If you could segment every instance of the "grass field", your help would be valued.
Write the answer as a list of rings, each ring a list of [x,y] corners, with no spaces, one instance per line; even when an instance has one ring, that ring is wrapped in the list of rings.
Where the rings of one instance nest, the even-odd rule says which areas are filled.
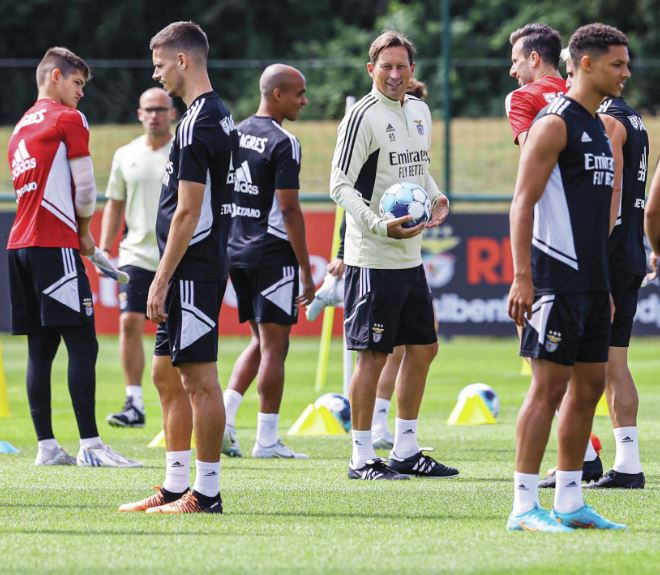
[[[286,439],[290,445],[311,455],[310,461],[223,460],[222,485],[226,514],[219,516],[154,517],[116,513],[117,504],[143,496],[163,479],[163,450],[145,447],[161,428],[155,391],[145,377],[148,420],[144,430],[117,430],[100,423],[103,438],[118,450],[146,462],[143,469],[34,468],[35,440],[24,391],[25,339],[3,336],[5,366],[12,417],[0,420],[0,437],[22,449],[19,455],[0,455],[0,568],[2,573],[228,573],[578,573],[658,573],[660,564],[660,480],[660,391],[657,385],[660,339],[635,340],[631,349],[631,366],[642,396],[639,423],[647,486],[643,492],[587,492],[587,500],[606,516],[629,524],[627,532],[580,532],[562,535],[505,532],[504,524],[511,505],[515,417],[527,387],[512,340],[458,338],[444,343],[430,374],[420,422],[421,443],[435,446],[438,459],[460,468],[461,477],[448,481],[358,482],[345,478],[350,447],[348,437]],[[313,380],[318,342],[314,339],[296,339],[291,345],[281,429],[287,429],[306,405],[314,399]],[[503,408],[496,426],[449,427],[445,423],[459,389],[473,381],[485,381],[497,389]],[[97,411],[100,421],[123,401],[116,338],[100,338]],[[61,351],[54,372],[54,424],[59,441],[75,454],[77,438],[65,382],[65,353]],[[248,452],[255,436],[256,395],[252,389],[240,409],[238,425],[242,445]],[[245,340],[223,339],[219,362],[223,383]],[[614,446],[608,418],[599,417],[594,429],[602,439],[604,466],[612,466]],[[328,391],[340,391],[341,358],[338,342],[334,343]],[[553,436],[543,468],[551,466],[557,450]],[[542,502],[550,506],[552,493],[541,492]]]
[[[454,192],[486,194],[512,194],[514,186],[519,153],[516,146],[512,145],[510,128],[505,118],[458,119],[452,122],[453,161],[452,186]],[[303,151],[301,173],[301,192],[327,194],[331,162],[336,138],[337,122],[302,121],[285,125],[300,139]],[[91,131],[91,148],[99,190],[105,190],[114,151],[142,132],[138,123],[134,125],[93,125]],[[443,183],[443,123],[435,122],[433,128],[432,173],[439,183]],[[660,118],[646,117],[644,121],[649,133],[651,155],[650,159],[649,182],[655,167],[655,160],[660,149]],[[11,192],[12,188],[9,170],[0,167],[0,192]],[[0,131],[0,149],[5,149],[12,128],[3,127]]]

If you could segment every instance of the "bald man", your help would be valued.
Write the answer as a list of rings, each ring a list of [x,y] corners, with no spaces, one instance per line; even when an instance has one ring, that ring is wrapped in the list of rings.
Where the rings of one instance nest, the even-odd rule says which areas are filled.
[[[146,310],[147,294],[159,261],[159,254],[155,232],[155,224],[160,193],[172,138],[171,124],[176,114],[170,97],[162,88],[152,88],[141,94],[137,115],[145,134],[116,150],[106,193],[107,201],[103,214],[100,247],[109,254],[123,222],[126,221],[126,233],[119,245],[119,267],[130,275],[130,282],[119,286],[120,327],[119,334],[120,359],[124,375],[126,394],[125,404],[121,411],[107,416],[106,420],[111,426],[143,428],[145,421],[145,412],[141,381],[145,362],[142,341]]]
[[[295,121],[306,102],[306,79],[297,69],[281,64],[274,64],[265,69],[260,79],[260,104],[256,114],[242,122],[238,127],[240,142],[239,157],[233,159],[233,190],[232,222],[228,250],[231,280],[237,295],[240,322],[249,322],[252,335],[251,341],[236,361],[224,398],[227,419],[222,448],[224,454],[237,457],[242,456],[236,434],[236,413],[244,395],[253,380],[257,379],[260,406],[257,421],[257,437],[252,452],[254,458],[308,458],[283,445],[278,436],[278,421],[284,383],[284,366],[289,344],[290,327],[297,322],[299,304],[309,304],[315,295],[306,243],[304,222],[298,196],[301,149],[297,138],[282,128],[283,120]],[[303,292],[298,296],[300,279]]]

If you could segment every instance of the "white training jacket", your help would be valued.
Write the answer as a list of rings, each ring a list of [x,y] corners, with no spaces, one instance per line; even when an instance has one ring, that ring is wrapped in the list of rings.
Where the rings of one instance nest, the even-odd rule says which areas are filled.
[[[330,197],[347,211],[344,262],[352,266],[381,269],[406,269],[421,265],[421,234],[409,239],[395,239],[387,237],[386,221],[379,216],[379,202],[384,191],[396,182],[410,182],[425,188],[433,205],[441,193],[429,172],[432,122],[428,106],[416,97],[406,95],[403,103],[389,99],[374,87],[371,92],[355,104],[340,123],[332,165]]]

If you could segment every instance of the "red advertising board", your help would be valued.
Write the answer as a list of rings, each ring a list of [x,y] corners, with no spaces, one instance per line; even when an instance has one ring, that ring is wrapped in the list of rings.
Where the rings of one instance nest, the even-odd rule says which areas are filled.
[[[329,260],[334,222],[334,211],[305,211],[305,218],[307,241],[314,279],[317,285],[321,283],[325,274],[325,269]],[[114,334],[118,333],[118,284],[110,279],[100,277],[87,259],[84,258],[92,289],[95,305],[96,325],[97,333]],[[224,300],[220,316],[219,329],[221,334],[232,335],[249,335],[247,324],[239,324],[233,288],[229,285]],[[313,322],[308,322],[304,315],[304,309],[301,309],[298,323],[293,329],[292,334],[299,335],[319,336],[321,331],[322,315]],[[101,212],[96,212],[92,222],[92,230],[95,238],[100,238],[101,222]],[[333,330],[335,335],[342,335],[342,310],[336,310]],[[148,330],[155,334],[155,325],[149,324]]]

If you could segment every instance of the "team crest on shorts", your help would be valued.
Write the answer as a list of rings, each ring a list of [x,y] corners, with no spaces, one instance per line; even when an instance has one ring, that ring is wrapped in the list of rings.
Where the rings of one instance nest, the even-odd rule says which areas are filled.
[[[414,120],[416,127],[417,130],[420,135],[424,135],[425,130],[424,129],[423,121],[421,120]]]
[[[119,306],[120,310],[124,311],[127,307],[128,306],[127,295],[125,292],[121,292],[118,297],[119,301]]]
[[[84,298],[82,302],[86,317],[90,317],[93,315],[94,311],[93,306],[93,302],[91,298]]]
[[[377,343],[382,339],[382,335],[384,331],[382,324],[377,324],[377,323],[372,326],[372,331],[373,333],[372,338],[375,343]]]
[[[561,333],[554,331],[548,331],[546,335],[545,348],[549,353],[556,351],[561,340]]]

